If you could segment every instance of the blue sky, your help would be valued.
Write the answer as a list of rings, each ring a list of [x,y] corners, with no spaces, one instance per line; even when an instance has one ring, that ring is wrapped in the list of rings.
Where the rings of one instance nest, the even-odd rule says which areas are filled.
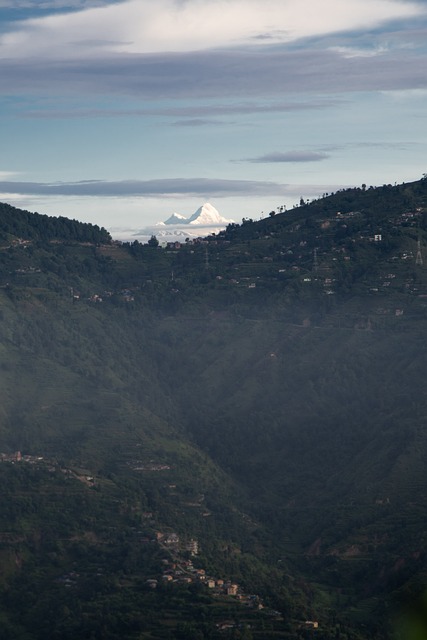
[[[374,185],[415,180],[427,171],[427,1],[417,0],[118,0],[0,0],[0,112],[1,124],[0,199],[26,209],[93,222],[111,229],[142,229],[169,217],[174,211],[189,217],[204,201],[210,201],[224,217],[239,221],[244,217],[260,218],[276,207],[351,185]]]

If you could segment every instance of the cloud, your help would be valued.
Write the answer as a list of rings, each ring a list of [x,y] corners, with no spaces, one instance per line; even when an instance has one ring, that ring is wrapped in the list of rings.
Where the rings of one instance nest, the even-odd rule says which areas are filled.
[[[361,141],[363,142],[352,142],[340,144],[332,144],[326,145],[321,148],[321,152],[329,152],[338,150],[361,149],[395,150],[402,150],[413,149],[420,145],[424,146],[422,142],[412,142],[414,141],[407,142],[403,141],[395,142],[382,142],[371,141],[367,142]]]
[[[16,177],[18,174],[17,172],[9,171],[1,171],[0,169],[0,180],[4,180],[9,179],[9,181],[12,177]]]
[[[286,191],[286,185],[267,181],[236,180],[196,178],[189,179],[175,178],[168,179],[109,181],[91,180],[76,182],[43,183],[10,181],[0,181],[0,192],[9,194],[55,196],[73,196],[144,197],[177,195],[210,197],[211,196],[221,197],[247,195],[269,195],[273,193],[281,193]]]
[[[0,10],[5,9],[24,10],[28,9],[40,11],[49,10],[68,9],[81,10],[87,8],[98,7],[112,3],[112,1],[106,0],[37,0],[37,4],[35,4],[34,0],[0,0]]]
[[[338,93],[360,91],[382,91],[427,88],[427,53],[407,51],[370,58],[358,57],[344,58],[338,52],[317,50],[288,50],[274,48],[263,52],[243,50],[156,55],[114,56],[108,58],[83,61],[38,61],[30,58],[24,61],[0,60],[1,93],[9,95],[14,94],[74,97],[78,95],[101,97],[112,94],[149,100],[168,99],[229,99],[233,97],[259,100],[260,95],[265,100],[296,92]],[[232,108],[228,107],[222,111],[232,113]],[[318,100],[317,109],[322,106]]]
[[[335,51],[340,54],[345,58],[364,57],[372,58],[383,54],[387,52],[387,47],[378,45],[380,46],[365,48],[358,48],[345,46],[341,46],[331,47],[330,51]]]
[[[408,101],[412,102],[420,99],[425,100],[427,97],[427,87],[423,88],[418,88],[410,89],[403,91],[398,91],[400,90],[392,91],[388,92],[388,96],[396,101],[400,102],[404,101]]]
[[[87,109],[83,108],[57,110],[45,109],[37,111],[27,110],[16,115],[23,118],[48,119],[104,118],[141,117],[154,116],[162,118],[173,117],[192,118],[188,120],[184,120],[176,123],[185,126],[188,122],[196,125],[200,123],[214,124],[218,121],[207,119],[206,116],[215,117],[234,115],[247,115],[263,113],[272,113],[299,112],[309,110],[320,110],[344,104],[344,99],[309,98],[304,101],[266,102],[262,100],[249,102],[237,102],[225,104],[196,104],[185,106],[172,106],[165,108],[124,109],[98,108]]]
[[[422,17],[427,14],[426,3],[400,0],[336,0],[181,0],[128,0],[65,14],[61,13],[15,23],[13,30],[0,35],[0,92],[8,95],[103,96],[112,94],[153,100],[231,97],[264,99],[299,91],[326,93],[374,90],[397,90],[427,86],[426,66],[427,62],[427,32]],[[173,115],[201,119],[233,113],[251,113],[269,110],[268,105],[241,104],[193,108],[193,112],[181,113],[173,106],[170,111],[107,109],[101,112],[95,109],[46,113],[47,117],[87,117],[133,115]],[[310,103],[302,100],[298,103],[272,105],[271,110],[326,108],[329,104],[325,99]],[[399,31],[393,32],[393,19],[417,17],[417,29],[401,26]],[[31,117],[44,117],[41,111],[31,113]],[[382,31],[386,23],[390,25],[388,33]],[[70,1],[76,7],[80,0]]]
[[[32,182],[0,181],[0,196],[8,201],[16,201],[19,205],[32,209],[35,203],[39,202],[45,211],[52,210],[50,202],[54,203],[54,215],[63,208],[67,200],[73,205],[71,217],[75,216],[75,209],[86,210],[91,209],[91,202],[100,204],[100,219],[102,219],[111,202],[125,200],[134,206],[141,199],[157,204],[163,200],[181,200],[191,198],[206,201],[216,198],[225,198],[242,199],[245,203],[249,197],[255,201],[260,199],[283,198],[317,197],[326,192],[330,193],[353,185],[349,183],[345,184],[289,184],[270,181],[193,178],[188,179],[170,178],[170,179],[110,181],[97,180],[65,183],[40,183]]]
[[[213,126],[217,126],[221,124],[226,124],[220,122],[217,120],[211,120],[199,118],[190,119],[180,120],[172,123],[172,126],[183,127],[192,127]],[[229,123],[232,124],[234,123]]]
[[[291,151],[287,152],[273,152],[260,156],[246,159],[247,162],[256,163],[300,163],[321,161],[329,158],[329,155],[323,152],[307,151]]]
[[[85,58],[113,52],[132,54],[199,51],[225,47],[249,45],[261,47],[267,44],[294,42],[301,39],[340,32],[372,28],[394,20],[417,17],[425,13],[425,5],[403,0],[338,0],[324,0],[318,3],[311,0],[165,0],[128,0],[124,2],[81,10],[73,13],[51,15],[41,18],[27,20],[14,30],[1,36],[0,45],[3,57],[18,59],[40,57],[47,59]],[[98,41],[101,32],[104,42]]]

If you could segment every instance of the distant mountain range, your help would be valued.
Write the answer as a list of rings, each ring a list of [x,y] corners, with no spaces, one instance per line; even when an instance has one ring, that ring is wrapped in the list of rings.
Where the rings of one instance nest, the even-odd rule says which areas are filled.
[[[220,225],[222,227],[235,221],[228,219],[221,216],[216,208],[208,202],[199,207],[196,211],[189,219],[177,213],[175,213],[165,221],[155,226],[166,226],[164,225],[172,226],[181,225],[204,226]]]
[[[114,238],[127,241],[132,239],[136,239],[141,242],[145,242],[153,235],[155,235],[164,242],[169,241],[181,241],[187,237],[190,238],[215,234],[224,229],[229,224],[234,222],[234,220],[224,218],[212,204],[208,203],[204,203],[188,218],[176,212],[164,221],[158,223],[152,226],[136,230],[111,230]]]

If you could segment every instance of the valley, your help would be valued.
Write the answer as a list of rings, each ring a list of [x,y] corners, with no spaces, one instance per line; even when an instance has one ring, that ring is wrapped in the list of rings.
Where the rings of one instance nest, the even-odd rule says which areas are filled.
[[[163,247],[113,241],[104,230],[64,219],[43,217],[2,205],[0,212],[0,474],[3,486],[0,537],[0,617],[7,640],[38,640],[42,638],[139,639],[312,638],[346,640],[410,640],[411,629],[400,631],[401,620],[419,619],[414,603],[423,597],[427,575],[425,470],[426,454],[425,330],[427,295],[427,180],[402,185],[349,189],[255,221],[245,219],[212,236]]]

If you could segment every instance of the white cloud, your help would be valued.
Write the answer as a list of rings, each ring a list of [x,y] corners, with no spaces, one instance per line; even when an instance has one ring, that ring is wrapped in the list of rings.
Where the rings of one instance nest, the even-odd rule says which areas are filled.
[[[13,178],[18,176],[19,174],[18,172],[8,171],[4,171],[0,170],[0,181],[9,180]]]
[[[403,102],[401,101],[409,102],[413,102],[417,100],[425,100],[427,97],[427,88],[414,88],[412,89],[400,90],[388,91],[387,94],[388,97],[398,102]]]
[[[374,57],[385,53],[389,50],[383,46],[378,46],[374,48],[358,48],[339,46],[335,47],[330,47],[330,50],[338,53],[345,58],[366,57]]]
[[[288,152],[273,152],[257,157],[247,159],[248,162],[255,163],[300,163],[321,161],[329,157],[326,153],[313,151],[290,151]]]
[[[266,44],[289,42],[302,38],[375,27],[389,21],[417,16],[426,12],[425,4],[400,0],[307,0],[156,0],[127,0],[126,2],[24,21],[17,29],[0,37],[0,50],[3,57],[18,58],[41,56],[48,58],[84,57],[108,52],[135,53],[183,52],[248,44],[261,46]]]

